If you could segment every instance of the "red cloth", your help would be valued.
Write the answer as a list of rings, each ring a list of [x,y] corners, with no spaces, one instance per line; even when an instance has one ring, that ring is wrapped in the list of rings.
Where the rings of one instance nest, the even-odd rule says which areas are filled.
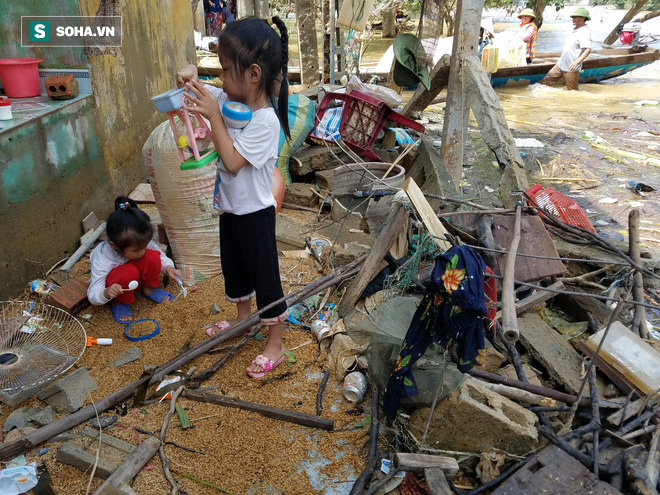
[[[131,291],[126,291],[115,298],[116,301],[129,305],[135,302],[135,292],[144,286],[151,287],[158,287],[160,282],[159,277],[161,270],[161,266],[160,253],[155,250],[147,249],[143,257],[137,260],[130,260],[126,263],[117,267],[110,271],[106,278],[106,288],[115,283],[120,284],[124,289],[128,288],[130,282],[134,280],[138,281],[138,288]]]
[[[495,338],[496,331],[495,326],[495,322],[497,311],[497,279],[494,277],[490,277],[486,276],[484,283],[484,291],[486,298],[487,317],[490,322],[489,329],[491,329]],[[493,271],[490,267],[486,267],[486,274],[493,275]]]

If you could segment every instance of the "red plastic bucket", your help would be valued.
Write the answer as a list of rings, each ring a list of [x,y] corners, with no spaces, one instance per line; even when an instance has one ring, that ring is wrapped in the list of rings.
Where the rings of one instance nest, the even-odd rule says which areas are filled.
[[[41,88],[38,71],[38,63],[42,62],[42,59],[34,58],[11,58],[9,59],[0,59],[0,76],[5,92],[8,97],[21,98],[28,97],[39,96],[41,92]]]

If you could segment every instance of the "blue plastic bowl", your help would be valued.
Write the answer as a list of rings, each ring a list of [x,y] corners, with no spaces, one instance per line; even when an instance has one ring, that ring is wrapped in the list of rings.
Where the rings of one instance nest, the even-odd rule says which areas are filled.
[[[164,113],[176,110],[182,107],[182,99],[185,88],[177,88],[167,91],[156,96],[151,99],[156,106],[159,112]]]
[[[224,103],[222,109],[222,113],[227,126],[235,128],[243,128],[248,124],[252,117],[252,111],[249,106],[239,102],[229,101]]]

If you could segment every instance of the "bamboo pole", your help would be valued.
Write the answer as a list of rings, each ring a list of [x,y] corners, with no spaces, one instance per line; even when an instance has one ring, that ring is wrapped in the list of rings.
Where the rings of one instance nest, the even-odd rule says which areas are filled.
[[[518,246],[521,236],[521,216],[522,204],[520,201],[516,206],[516,210],[513,236],[507,257],[504,274],[502,282],[501,298],[502,310],[502,318],[501,318],[503,330],[502,339],[509,343],[514,343],[519,339],[519,334],[514,293],[515,263],[517,255]]]
[[[628,218],[629,228],[629,256],[639,265],[641,260],[639,241],[640,216],[638,208],[630,211]],[[649,339],[648,331],[646,325],[645,307],[639,304],[635,304],[632,331],[638,334],[642,339]],[[634,274],[632,294],[635,303],[644,303],[643,275],[640,271],[636,270]]]

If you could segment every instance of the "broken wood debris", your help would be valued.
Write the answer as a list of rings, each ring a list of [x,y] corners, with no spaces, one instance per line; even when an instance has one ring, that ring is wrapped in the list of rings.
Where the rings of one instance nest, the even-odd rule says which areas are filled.
[[[528,456],[470,492],[474,494],[499,486],[494,493],[530,493],[511,491],[512,484],[520,482],[529,489],[544,485],[538,473],[562,468],[576,458],[583,466],[574,467],[575,477],[594,489],[594,493],[616,493],[617,485],[611,492],[604,481],[623,474],[610,462],[606,462],[606,448],[618,448],[616,455],[631,470],[630,485],[640,490],[656,485],[647,481],[656,478],[657,401],[650,400],[654,388],[640,389],[631,378],[625,379],[604,356],[603,349],[594,351],[583,338],[574,339],[573,345],[545,320],[541,332],[536,324],[542,317],[532,310],[552,305],[563,306],[555,296],[586,300],[597,296],[566,289],[566,285],[578,285],[597,290],[607,288],[614,264],[576,274],[557,279],[564,267],[548,230],[586,248],[605,249],[635,272],[635,280],[657,276],[635,249],[634,218],[631,214],[630,243],[628,251],[580,229],[552,218],[539,207],[517,207],[515,220],[506,210],[489,208],[449,198],[442,200],[476,208],[474,212],[450,212],[440,215],[430,206],[422,189],[409,177],[403,186],[423,227],[417,230],[431,233],[439,251],[445,250],[455,242],[480,242],[469,227],[455,220],[496,215],[515,225],[513,230],[504,228],[497,232],[508,242],[499,243],[498,265],[507,259],[504,277],[501,289],[502,310],[498,315],[504,322],[504,340],[501,327],[493,344],[500,350],[506,350],[520,380],[512,380],[474,368],[469,374],[487,381],[479,382],[491,391],[524,404],[525,413],[534,412],[538,417],[538,430],[557,447],[548,447],[536,456]],[[340,316],[355,308],[365,287],[374,277],[395,240],[403,235],[409,211],[395,202],[367,257],[318,280],[286,298],[287,305],[353,279],[338,304]],[[169,472],[163,448],[167,422],[177,407],[176,400],[181,394],[188,399],[248,410],[276,419],[330,431],[334,426],[332,421],[321,416],[322,397],[330,372],[324,371],[317,395],[316,417],[194,389],[217,372],[256,332],[256,328],[235,346],[220,349],[227,354],[191,379],[186,390],[179,388],[161,429],[160,449],[166,475],[174,490],[179,489]],[[204,341],[157,368],[153,375],[147,375],[93,405],[101,410],[129,397],[139,385],[152,383],[224,341],[247,331],[259,321],[257,312],[247,320],[234,325],[226,335]],[[432,493],[448,493],[452,475],[471,471],[452,457],[424,456],[417,452],[394,452],[396,468],[425,475]],[[373,381],[371,402],[372,412],[368,456],[365,469],[353,486],[352,493],[372,492],[382,481],[376,471],[380,422],[378,416],[379,387]],[[54,426],[46,427],[0,446],[0,457],[5,459],[85,420],[90,411],[86,408]],[[640,398],[629,403],[599,398],[596,370],[603,371],[630,399],[636,393]],[[634,310],[633,329],[640,331],[645,318],[640,308],[654,306],[644,303],[644,285],[633,285],[633,299],[624,303]],[[529,249],[529,259],[515,248],[525,248],[517,233],[527,225],[535,225],[531,230],[538,243]],[[529,384],[522,369],[523,360],[539,370],[547,387]],[[600,323],[617,313],[602,304],[585,312]],[[645,446],[651,433],[654,438],[649,447],[623,452],[621,446],[630,447],[633,440],[642,439]],[[112,474],[120,485],[131,471],[126,466]],[[507,150],[499,150],[498,160],[517,166]],[[516,328],[521,336],[518,350],[507,332]],[[574,404],[570,411],[579,415],[566,420],[566,407],[556,403]],[[537,290],[517,301],[515,297],[527,287]],[[582,354],[589,358],[586,375],[582,377]],[[389,170],[414,148],[410,146],[390,165]],[[538,244],[555,251],[539,257]],[[471,74],[469,84],[479,85],[480,75]],[[480,115],[480,122],[496,120],[496,115]],[[550,357],[540,344],[552,347],[557,355]],[[328,262],[318,257],[319,269],[326,270]],[[581,397],[586,383],[589,387],[588,397]],[[516,271],[529,261],[521,277]],[[605,410],[608,426],[600,423]],[[330,292],[326,292],[321,307],[329,300]],[[145,450],[158,439],[150,437]],[[322,206],[318,209],[301,208],[320,214]],[[420,451],[429,447],[418,445]]]
[[[290,411],[265,405],[257,404],[235,398],[222,396],[205,392],[198,392],[191,390],[186,390],[183,395],[189,399],[202,402],[207,402],[219,405],[225,407],[238,408],[257,413],[270,418],[324,430],[333,430],[334,424],[332,420],[318,416],[314,416],[294,411]]]

